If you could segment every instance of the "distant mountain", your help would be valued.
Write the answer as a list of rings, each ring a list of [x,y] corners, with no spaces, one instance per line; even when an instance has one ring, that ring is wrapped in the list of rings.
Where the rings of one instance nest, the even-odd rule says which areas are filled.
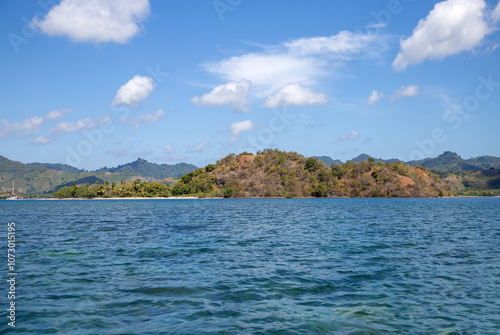
[[[38,166],[42,166],[53,170],[66,172],[71,173],[78,173],[85,172],[85,170],[76,168],[66,164],[54,163],[40,163],[37,162],[33,163],[27,163],[26,165],[34,167]]]
[[[97,172],[122,173],[127,172],[136,174],[145,177],[153,178],[161,180],[171,177],[178,178],[182,177],[185,174],[193,171],[197,169],[196,165],[184,163],[179,163],[174,165],[150,163],[146,160],[140,158],[135,161],[127,164],[121,165],[115,168],[103,168],[96,171]]]
[[[330,166],[333,164],[340,165],[338,164],[343,164],[343,162],[337,159],[335,160],[334,161],[331,157],[327,156],[313,156],[316,158],[320,160],[326,164],[324,165]]]
[[[413,161],[403,162],[404,163],[413,166],[419,165],[431,169],[439,171],[478,171],[490,169],[500,169],[500,158],[491,156],[481,156],[465,160],[455,153],[447,151],[436,157]],[[375,162],[390,163],[398,162],[398,159],[388,159],[376,158],[364,153],[347,161],[358,163],[366,161],[370,158],[374,158]],[[331,166],[331,163],[339,164],[343,163],[339,160],[334,160],[327,156],[317,156],[317,158],[323,161],[326,165]]]
[[[412,165],[414,166],[419,165],[428,168],[440,171],[479,171],[485,169],[481,167],[461,158],[460,156],[455,153],[447,151],[442,154],[434,158],[429,158],[421,160],[407,162],[408,165]]]
[[[94,171],[85,171],[63,164],[41,163],[36,163],[24,164],[20,162],[10,160],[0,155],[0,194],[4,196],[11,194],[12,182],[15,181],[15,192],[24,196],[32,196],[51,193],[65,186],[70,186],[74,183],[80,185],[88,183],[93,184],[97,182],[113,182],[118,183],[122,181],[131,181],[138,179],[149,181],[163,180],[161,182],[173,182],[172,178],[178,179],[185,174],[195,170],[197,167],[191,164],[181,163],[173,165],[159,164],[150,163],[140,158],[134,162],[113,168],[105,168]]]
[[[373,158],[375,162],[390,163],[398,162],[400,160],[394,159],[389,159],[387,160],[379,158],[375,158],[369,155],[363,153],[352,159],[348,161],[351,161],[357,163],[364,161],[366,161],[370,158]]]
[[[75,174],[71,174],[66,172],[49,169],[42,165],[36,166],[30,166],[17,161],[12,161],[0,155],[0,193],[10,193],[11,191],[13,180],[15,183],[15,192],[25,195],[36,194],[50,191],[60,184],[73,180]]]
[[[102,183],[105,182],[101,179],[94,176],[87,176],[89,177],[84,177],[67,183],[61,184],[56,187],[52,190],[49,192],[54,192],[62,188],[62,187],[71,186],[74,184],[77,185],[92,184],[96,184],[96,182]]]
[[[500,159],[499,157],[487,156],[478,156],[480,157],[473,158],[466,160],[467,162],[483,169],[492,169],[490,168],[496,169],[500,169]]]

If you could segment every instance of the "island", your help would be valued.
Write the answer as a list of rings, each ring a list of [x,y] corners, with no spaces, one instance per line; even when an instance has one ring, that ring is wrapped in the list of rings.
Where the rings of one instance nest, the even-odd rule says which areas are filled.
[[[299,198],[326,197],[330,198],[349,197],[441,197],[454,195],[450,187],[435,174],[420,166],[411,166],[398,162],[388,163],[376,162],[371,158],[358,163],[350,162],[328,166],[318,158],[312,157],[307,158],[295,152],[286,152],[275,149],[260,150],[256,155],[251,153],[231,154],[213,164],[195,170],[184,175],[173,185],[167,185],[157,182],[148,182],[137,179],[133,182],[101,183],[66,186],[61,188],[53,194],[60,198],[169,197],[228,198]]]

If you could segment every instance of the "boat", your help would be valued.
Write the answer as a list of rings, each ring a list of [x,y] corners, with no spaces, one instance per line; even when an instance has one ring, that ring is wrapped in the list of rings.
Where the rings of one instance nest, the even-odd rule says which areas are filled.
[[[15,195],[14,188],[14,181],[13,179],[12,188],[12,196],[6,199],[7,200],[25,200],[22,197]]]

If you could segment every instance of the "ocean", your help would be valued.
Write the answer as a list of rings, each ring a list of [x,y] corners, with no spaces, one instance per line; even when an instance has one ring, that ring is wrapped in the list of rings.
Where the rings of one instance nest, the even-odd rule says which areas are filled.
[[[64,334],[500,334],[500,198],[450,198],[446,199],[217,199],[175,200],[1,201],[4,265],[0,282],[2,319],[0,333],[39,334],[59,333]],[[8,246],[8,226],[14,222],[15,244]],[[15,302],[15,330],[10,324],[9,313],[10,302]],[[15,276],[15,298],[8,298],[12,283],[6,281]],[[8,249],[15,249],[15,261],[8,260]]]

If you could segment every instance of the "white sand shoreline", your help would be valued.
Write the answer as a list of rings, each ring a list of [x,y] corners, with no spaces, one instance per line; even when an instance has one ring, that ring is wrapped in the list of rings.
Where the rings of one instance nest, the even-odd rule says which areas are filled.
[[[78,201],[79,200],[170,200],[193,199],[206,199],[208,198],[188,197],[120,197],[102,198],[98,197],[100,198],[35,198],[25,199],[28,200],[53,201],[58,200],[62,200],[67,201],[74,200]]]

